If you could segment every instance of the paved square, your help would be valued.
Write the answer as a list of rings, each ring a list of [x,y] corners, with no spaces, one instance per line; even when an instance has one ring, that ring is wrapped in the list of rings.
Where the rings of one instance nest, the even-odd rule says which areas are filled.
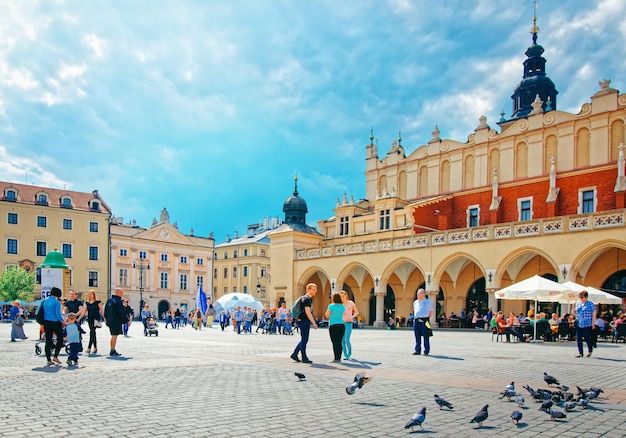
[[[327,329],[312,331],[308,350],[313,365],[294,363],[289,357],[300,336],[266,335],[238,335],[229,328],[224,333],[217,327],[195,331],[189,326],[176,331],[159,324],[159,337],[144,337],[140,323],[131,325],[131,337],[118,339],[118,348],[124,358],[108,358],[108,329],[98,330],[99,350],[98,355],[81,354],[79,368],[47,367],[44,355],[34,355],[39,325],[27,322],[25,329],[30,340],[9,343],[10,324],[0,324],[0,397],[1,401],[0,436],[21,437],[64,437],[70,435],[99,437],[190,436],[304,436],[401,437],[420,435],[468,437],[513,435],[578,437],[623,436],[626,425],[626,344],[600,343],[592,358],[575,359],[576,349],[573,342],[534,344],[496,343],[486,331],[436,329],[430,357],[412,355],[414,340],[412,330],[353,330],[353,360],[332,364],[332,349]],[[544,388],[543,371],[554,376],[575,392],[575,385],[601,387],[605,392],[586,409],[568,413],[566,421],[551,421],[522,387]],[[526,401],[519,427],[512,424],[510,417],[517,404],[499,399],[499,394],[511,380]],[[357,372],[365,372],[374,379],[350,396],[345,390]],[[424,430],[403,428],[422,405],[427,408]],[[469,422],[484,404],[489,404],[489,417],[480,429]],[[454,404],[454,410],[439,410],[432,397],[435,392]],[[294,371],[306,374],[306,381],[299,382]]]

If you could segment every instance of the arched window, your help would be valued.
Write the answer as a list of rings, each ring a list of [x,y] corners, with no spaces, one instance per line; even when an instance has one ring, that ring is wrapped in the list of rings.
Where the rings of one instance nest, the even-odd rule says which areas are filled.
[[[449,161],[447,159],[441,163],[440,174],[440,192],[446,193],[450,191],[450,176],[451,166]]]
[[[464,169],[464,188],[466,189],[474,187],[475,167],[475,160],[473,155],[470,155],[465,158]]]
[[[617,120],[611,124],[611,131],[610,133],[611,137],[610,142],[610,161],[617,161],[619,153],[619,149],[618,148],[620,144],[625,142],[624,137],[625,137],[624,128],[624,120]]]
[[[544,148],[545,152],[544,153],[544,161],[543,174],[546,175],[550,174],[551,164],[551,160],[552,156],[557,157],[557,139],[555,135],[551,135],[546,138]]]
[[[424,165],[420,167],[419,173],[418,196],[421,197],[426,196],[428,193],[428,166]]]
[[[387,188],[387,179],[385,175],[381,175],[379,179],[378,190],[378,195],[380,196],[384,195]]]
[[[407,199],[407,177],[406,170],[405,172],[404,170],[400,172],[398,179],[398,192],[397,194],[400,199]]]
[[[515,175],[516,179],[522,179],[527,178],[528,174],[528,162],[527,160],[528,148],[526,143],[521,143],[517,145],[515,152],[515,169],[516,173]]]

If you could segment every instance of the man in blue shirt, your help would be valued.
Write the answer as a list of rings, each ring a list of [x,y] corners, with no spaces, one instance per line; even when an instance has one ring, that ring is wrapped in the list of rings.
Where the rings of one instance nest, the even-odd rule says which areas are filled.
[[[414,333],[416,341],[414,355],[421,355],[421,350],[422,338],[424,338],[424,355],[428,356],[430,351],[430,344],[429,340],[430,334],[430,324],[429,320],[433,313],[434,309],[431,301],[426,298],[426,294],[424,289],[420,288],[417,293],[417,299],[413,302],[414,325]]]
[[[61,313],[61,304],[59,300],[62,295],[61,289],[53,287],[50,292],[49,297],[44,300],[41,306],[44,318],[45,344],[45,350],[48,365],[61,364],[58,356],[63,346],[63,328],[64,320]],[[56,335],[57,343],[53,343],[53,335]],[[51,353],[54,348],[54,355],[51,359]]]

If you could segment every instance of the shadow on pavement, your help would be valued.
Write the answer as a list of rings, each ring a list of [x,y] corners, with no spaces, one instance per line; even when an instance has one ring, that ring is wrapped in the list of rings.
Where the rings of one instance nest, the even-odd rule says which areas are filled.
[[[109,356],[105,358],[107,359],[117,361],[126,361],[132,359],[131,357],[117,356]]]
[[[38,367],[31,369],[34,371],[48,373],[54,373],[59,371],[63,369],[61,366],[44,366],[42,367]]]
[[[443,355],[434,355],[430,354],[426,357],[436,358],[439,359],[452,360],[456,360],[461,361],[465,360],[464,358],[447,356]]]

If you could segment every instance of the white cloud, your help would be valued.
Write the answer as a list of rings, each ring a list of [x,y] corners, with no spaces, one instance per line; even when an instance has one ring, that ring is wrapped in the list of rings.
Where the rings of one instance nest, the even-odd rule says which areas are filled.
[[[106,48],[106,41],[94,34],[85,35],[84,40],[87,45],[92,51],[96,58],[104,58],[104,52]]]
[[[85,64],[80,65],[63,65],[60,69],[58,74],[61,79],[65,80],[77,78],[83,76],[87,68]]]
[[[12,181],[21,182],[43,186],[55,187],[59,188],[67,185],[67,182],[59,178],[51,171],[45,168],[49,163],[48,159],[37,160],[23,156],[18,155],[15,151],[9,152],[5,146],[0,145],[0,173],[5,181]]]

